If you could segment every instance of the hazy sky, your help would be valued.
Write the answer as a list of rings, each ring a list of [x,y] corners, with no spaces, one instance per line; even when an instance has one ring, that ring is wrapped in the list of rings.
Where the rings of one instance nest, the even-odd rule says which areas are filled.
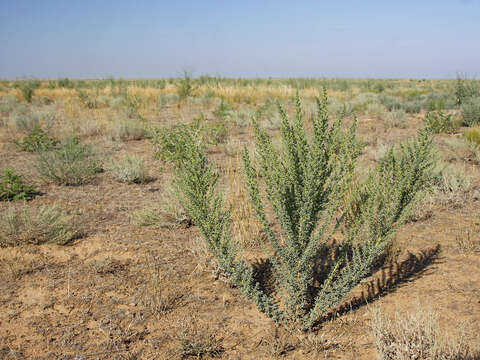
[[[135,78],[170,77],[180,75],[185,68],[195,75],[209,74],[230,77],[421,77],[440,78],[455,77],[457,72],[478,78],[480,74],[480,0],[371,1],[367,0],[335,1],[311,0],[307,1],[259,0],[228,1],[200,0],[195,1],[113,0],[0,0],[0,78],[17,78],[30,77],[53,78],[63,77],[80,78],[114,77]]]

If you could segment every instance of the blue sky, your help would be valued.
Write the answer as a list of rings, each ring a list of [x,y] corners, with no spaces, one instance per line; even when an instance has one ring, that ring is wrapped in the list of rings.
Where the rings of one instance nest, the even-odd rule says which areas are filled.
[[[29,77],[52,78],[64,77],[77,78],[119,77],[128,78],[151,78],[179,76],[185,68],[196,76],[204,74],[232,77],[392,77],[447,78],[456,76],[457,72],[473,77],[480,75],[480,0],[354,1],[320,1],[246,0],[240,1],[200,0],[196,1],[112,0],[0,0],[0,78],[20,78]]]

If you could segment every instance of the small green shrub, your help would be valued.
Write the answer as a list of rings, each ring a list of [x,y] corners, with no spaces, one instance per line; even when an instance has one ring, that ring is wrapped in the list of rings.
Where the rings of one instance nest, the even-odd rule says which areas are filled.
[[[3,174],[0,174],[0,200],[5,201],[29,200],[38,195],[38,191],[32,186],[25,184],[21,176],[15,174],[13,169],[7,169],[9,168],[3,170]]]
[[[423,120],[426,128],[435,134],[445,133],[449,134],[450,133],[454,133],[459,129],[460,124],[452,120],[453,114],[449,114],[440,111],[436,112],[427,112]]]
[[[410,114],[414,114],[419,113],[424,106],[424,103],[420,100],[415,100],[413,101],[408,101],[403,103],[401,108],[407,113]]]
[[[472,126],[480,123],[480,97],[473,97],[464,101],[461,106],[461,112],[463,119],[463,123],[468,126]]]
[[[116,161],[114,161],[110,164],[109,169],[113,174],[117,181],[131,184],[136,183],[145,183],[150,179],[148,175],[148,170],[143,159],[136,155],[128,154]]]
[[[204,144],[217,145],[225,142],[228,134],[224,121],[218,120],[206,120],[203,114],[194,119],[192,123],[179,125],[169,128],[154,129],[150,135],[153,143],[156,148],[155,157],[165,161],[174,162],[179,161],[184,155],[184,149],[187,143],[193,141],[197,142],[202,149]]]
[[[52,149],[58,142],[55,138],[49,136],[49,134],[38,125],[35,125],[28,135],[20,141],[14,140],[14,142],[22,151],[33,152],[43,151]]]
[[[395,109],[399,109],[402,107],[402,103],[400,99],[396,97],[388,96],[381,96],[380,99],[380,103],[389,111],[391,111]]]
[[[469,99],[473,97],[480,97],[480,84],[478,81],[464,78],[457,76],[455,87],[455,97],[458,105],[461,105]]]
[[[128,118],[133,119],[140,120],[144,120],[144,119],[140,112],[143,103],[143,99],[139,96],[135,95],[131,95],[125,94],[124,101],[125,108],[126,112]]]
[[[427,96],[426,109],[428,111],[443,110],[447,110],[456,108],[456,100],[454,96],[450,94],[446,93],[432,93]]]
[[[181,101],[185,99],[190,96],[192,96],[195,89],[193,85],[192,77],[191,76],[189,72],[185,71],[184,72],[183,77],[176,81],[175,84],[178,96],[179,96],[179,100]]]
[[[61,185],[79,185],[84,184],[92,180],[93,176],[97,173],[102,171],[101,165],[96,155],[93,151],[90,146],[81,144],[78,138],[73,137],[57,148],[53,150],[39,152],[36,160],[35,167],[44,181],[51,182]]]
[[[317,117],[312,117],[312,136],[309,140],[304,125],[300,100],[296,99],[296,118],[290,122],[283,108],[279,106],[281,117],[281,149],[276,148],[270,136],[253,120],[256,149],[256,168],[252,164],[249,154],[245,149],[243,156],[247,190],[255,213],[272,250],[265,262],[272,265],[268,284],[274,284],[274,294],[267,292],[255,269],[240,256],[240,245],[232,239],[230,225],[230,211],[225,209],[222,194],[217,191],[218,176],[196,141],[187,141],[177,162],[175,183],[180,200],[199,229],[208,248],[223,271],[247,298],[256,303],[258,309],[279,323],[295,325],[308,330],[323,316],[333,311],[356,285],[369,274],[392,240],[393,235],[417,202],[420,194],[428,184],[433,163],[431,139],[426,131],[420,131],[415,139],[402,145],[396,150],[391,149],[367,178],[353,193],[349,202],[345,201],[353,183],[354,168],[361,149],[356,139],[356,120],[349,129],[343,129],[341,116],[332,123],[328,118],[326,90],[319,101]],[[280,239],[267,214],[262,197],[264,191],[284,235]],[[334,234],[340,227],[345,237],[338,249],[329,249]],[[319,260],[325,256],[324,268],[318,269]]]
[[[74,88],[75,85],[73,81],[72,81],[68,78],[64,78],[57,81],[57,85],[58,87],[71,89]]]
[[[213,111],[213,115],[218,118],[221,119],[225,119],[230,109],[229,109],[228,105],[221,101],[217,108]]]
[[[46,243],[52,243],[60,245],[65,245],[77,236],[79,232],[72,216],[68,215],[55,205],[32,208],[25,206],[20,211],[10,206],[0,218],[0,247],[15,246],[30,244],[40,245]]]
[[[217,145],[225,142],[227,137],[227,129],[223,120],[208,120],[210,121],[205,121],[198,124],[197,130],[201,139],[206,143],[212,145]]]
[[[170,162],[176,162],[181,160],[184,156],[184,150],[187,144],[193,141],[198,142],[199,140],[198,132],[196,132],[192,126],[183,124],[168,128],[154,129],[151,135],[152,141],[155,147],[155,158]]]
[[[20,87],[21,93],[24,99],[29,103],[32,101],[34,90],[38,88],[40,85],[38,82],[34,81],[29,81],[22,83]]]

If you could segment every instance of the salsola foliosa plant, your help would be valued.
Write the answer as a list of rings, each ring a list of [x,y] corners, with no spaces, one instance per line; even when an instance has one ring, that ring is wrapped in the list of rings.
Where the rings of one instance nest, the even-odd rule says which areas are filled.
[[[426,183],[432,164],[430,135],[421,131],[417,138],[396,150],[392,149],[364,181],[352,190],[356,160],[361,150],[356,138],[356,121],[347,129],[342,126],[343,114],[331,123],[328,118],[326,92],[317,100],[318,114],[312,118],[312,136],[307,136],[300,100],[297,95],[295,120],[290,121],[282,107],[278,105],[281,118],[281,144],[277,148],[268,134],[253,120],[256,150],[255,162],[246,149],[243,153],[243,159],[247,189],[253,208],[269,244],[265,249],[268,255],[268,263],[272,265],[272,282],[276,285],[273,292],[265,290],[254,267],[242,259],[240,245],[232,240],[229,227],[230,213],[224,205],[222,195],[216,191],[217,176],[194,136],[186,142],[183,155],[176,164],[176,185],[182,203],[200,230],[211,252],[224,272],[231,277],[232,282],[267,315],[278,322],[306,329],[310,328],[339,305],[351,289],[367,276],[390,242],[395,230],[411,209]],[[343,234],[343,241],[334,251],[330,251],[334,234]],[[271,219],[266,210],[265,199],[273,211],[276,219]],[[278,234],[272,229],[276,221],[280,225],[283,234]]]

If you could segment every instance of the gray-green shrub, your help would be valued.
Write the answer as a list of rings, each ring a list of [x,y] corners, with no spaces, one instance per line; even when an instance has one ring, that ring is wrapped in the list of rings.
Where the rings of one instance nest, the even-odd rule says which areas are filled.
[[[92,180],[93,176],[97,173],[103,171],[98,158],[90,146],[81,144],[78,138],[73,137],[53,150],[39,152],[35,162],[35,166],[42,179],[47,182],[52,182],[61,185],[79,185],[84,184]]]
[[[464,101],[461,106],[461,112],[464,125],[471,126],[475,125],[480,124],[480,97],[473,97]]]
[[[456,100],[458,105],[462,104],[469,99],[473,97],[480,97],[480,82],[472,79],[462,78],[461,76],[457,76],[455,87],[455,92],[454,90]]]
[[[230,212],[225,209],[222,196],[216,189],[218,176],[196,141],[186,141],[182,156],[176,163],[176,184],[180,201],[201,232],[206,243],[219,265],[246,297],[254,301],[259,309],[277,322],[293,323],[302,328],[309,328],[338,305],[352,288],[368,275],[374,264],[384,253],[395,231],[411,210],[428,181],[433,162],[430,136],[422,130],[415,139],[389,151],[387,155],[360,186],[352,193],[349,201],[345,201],[352,186],[354,170],[360,147],[356,139],[356,120],[349,129],[342,129],[342,116],[331,124],[328,118],[326,93],[318,101],[318,115],[312,118],[312,137],[308,138],[304,125],[300,100],[296,100],[297,114],[293,122],[289,121],[282,107],[278,105],[281,116],[281,147],[277,150],[268,134],[253,120],[256,149],[256,164],[254,168],[248,151],[243,152],[247,189],[257,218],[272,249],[267,262],[272,265],[272,281],[275,285],[275,295],[265,291],[254,268],[241,258],[239,245],[232,240],[230,233]],[[267,217],[262,196],[263,190],[284,233],[280,238],[273,229],[273,221]],[[333,233],[343,228],[344,240],[337,251],[329,251]],[[318,258],[324,256],[324,267],[318,270]],[[321,270],[320,285],[316,284],[315,272]],[[334,261],[328,262],[332,252]]]

